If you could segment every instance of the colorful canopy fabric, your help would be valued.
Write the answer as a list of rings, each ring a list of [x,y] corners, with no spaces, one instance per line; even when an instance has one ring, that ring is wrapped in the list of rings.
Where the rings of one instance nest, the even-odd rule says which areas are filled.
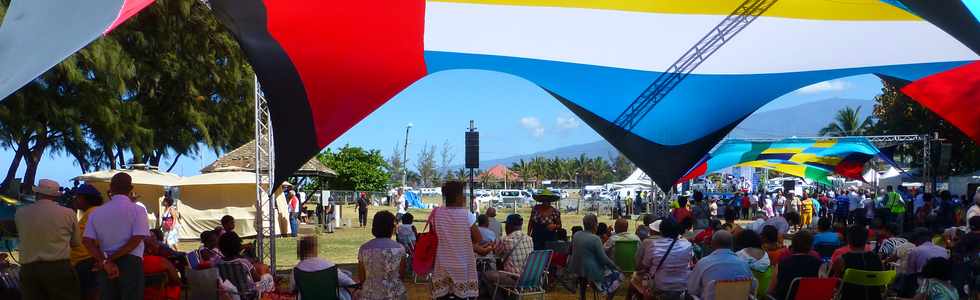
[[[803,86],[835,78],[870,73],[913,81],[980,59],[980,31],[967,6],[958,1],[898,0],[856,0],[842,1],[782,0],[713,55],[629,131],[611,122],[671,63],[740,4],[743,0],[633,0],[617,1],[595,0],[369,0],[347,1],[299,0],[210,0],[216,16],[231,30],[246,52],[272,105],[271,110],[277,141],[289,141],[276,148],[277,183],[321,149],[397,93],[424,75],[448,69],[473,68],[505,72],[529,79],[551,93],[606,138],[664,188],[678,178],[743,119],[767,102]],[[151,0],[93,0],[71,5],[57,0],[15,0],[15,10],[37,20],[22,26],[6,19],[0,34],[0,97],[4,97],[117,22],[120,11],[135,12],[128,3],[147,3]],[[8,70],[7,66],[28,52],[40,52],[17,64],[26,70]],[[7,43],[17,37],[26,43]]]
[[[726,140],[710,153],[707,158],[685,175],[680,181],[687,180],[733,166],[741,166],[766,168],[828,184],[827,176],[836,173],[848,178],[861,179],[864,163],[877,155],[891,161],[888,157],[881,156],[881,152],[865,138],[831,138],[829,139],[788,139],[772,142],[737,140]]]
[[[44,72],[100,36],[107,33],[153,2],[153,0],[95,0],[73,1],[43,0],[12,0],[0,27],[0,99],[5,98]]]
[[[238,38],[254,65],[267,96],[273,99],[273,123],[278,136],[290,135],[290,147],[277,147],[277,170],[285,175],[405,87],[428,73],[461,68],[485,69],[513,74],[533,81],[551,93],[620,150],[664,188],[676,180],[744,118],[763,105],[784,94],[813,83],[853,75],[875,73],[911,81],[980,59],[971,35],[951,34],[915,15],[917,9],[933,7],[911,1],[830,1],[782,0],[704,63],[629,132],[611,122],[670,64],[742,1],[736,0],[689,1],[508,0],[366,1],[327,2],[314,0],[276,1],[246,0],[212,0],[212,6],[217,15]]]

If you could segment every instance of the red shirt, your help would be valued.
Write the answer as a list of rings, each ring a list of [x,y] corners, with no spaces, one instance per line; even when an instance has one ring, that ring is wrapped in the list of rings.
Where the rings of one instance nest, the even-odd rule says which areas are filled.
[[[691,218],[692,216],[691,212],[686,208],[682,207],[680,208],[675,208],[672,213],[672,215],[675,221],[679,223],[682,223],[684,219]]]
[[[158,287],[147,285],[144,289],[144,299],[159,300],[176,300],[180,299],[180,282],[174,282],[168,281],[166,286],[162,292]],[[144,255],[143,260],[143,269],[144,275],[159,273],[166,273],[167,271],[166,263],[169,263],[164,257],[153,255]]]

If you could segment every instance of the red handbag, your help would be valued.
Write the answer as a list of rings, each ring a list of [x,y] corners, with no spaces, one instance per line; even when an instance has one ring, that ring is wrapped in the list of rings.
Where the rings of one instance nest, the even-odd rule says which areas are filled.
[[[438,209],[437,207],[432,213],[427,221],[425,228],[423,229],[428,232],[420,233],[416,241],[414,255],[412,261],[412,268],[416,275],[423,276],[432,272],[434,266],[434,262],[438,245],[438,238],[434,228],[430,228],[432,217]]]

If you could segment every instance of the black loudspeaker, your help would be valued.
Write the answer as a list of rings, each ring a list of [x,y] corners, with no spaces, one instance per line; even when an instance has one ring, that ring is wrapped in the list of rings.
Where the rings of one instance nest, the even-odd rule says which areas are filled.
[[[465,133],[465,168],[479,169],[479,132],[474,131],[470,131]]]

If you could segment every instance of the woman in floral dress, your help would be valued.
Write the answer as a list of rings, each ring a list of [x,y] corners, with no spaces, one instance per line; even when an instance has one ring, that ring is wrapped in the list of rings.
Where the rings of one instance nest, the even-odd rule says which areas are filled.
[[[406,290],[400,278],[405,266],[405,249],[391,238],[395,229],[395,216],[389,211],[380,211],[374,215],[372,223],[372,233],[375,238],[362,245],[358,252],[358,279],[362,284],[359,293],[359,299],[407,299]]]

